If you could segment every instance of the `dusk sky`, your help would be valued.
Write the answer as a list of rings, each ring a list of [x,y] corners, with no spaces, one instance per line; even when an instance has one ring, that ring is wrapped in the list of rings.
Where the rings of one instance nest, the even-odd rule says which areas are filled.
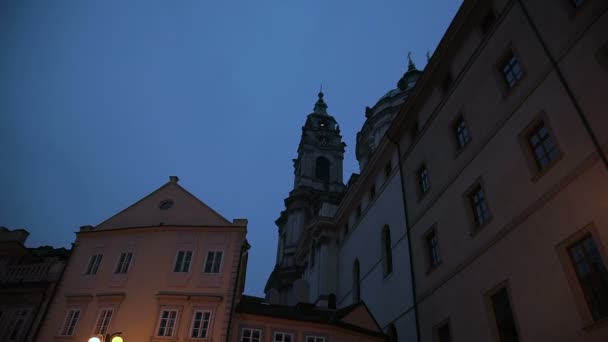
[[[228,219],[248,218],[248,240],[251,245],[246,288],[247,294],[262,295],[265,282],[275,264],[277,229],[274,223],[293,184],[293,163],[306,115],[311,112],[322,82],[329,113],[337,119],[347,146],[344,164],[344,180],[359,169],[354,154],[356,133],[364,123],[364,106],[372,106],[384,93],[393,88],[407,67],[407,54],[410,50],[419,69],[425,67],[427,50],[432,53],[462,1],[429,0],[421,1],[405,0],[209,1],[156,1],[43,1],[5,0],[0,2],[0,142],[2,147],[0,179],[0,226],[27,229],[31,234],[26,245],[70,246],[80,225],[96,225],[163,185],[171,174],[179,176],[181,185]]]

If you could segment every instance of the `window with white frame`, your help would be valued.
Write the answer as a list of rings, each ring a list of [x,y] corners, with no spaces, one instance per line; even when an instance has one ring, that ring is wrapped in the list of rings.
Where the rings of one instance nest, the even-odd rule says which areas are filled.
[[[86,276],[87,275],[95,275],[97,272],[103,257],[103,255],[101,254],[94,254],[89,258],[89,262],[85,271]]]
[[[211,312],[204,310],[196,310],[194,313],[190,337],[195,338],[206,338],[208,334],[210,321]]]
[[[222,259],[223,252],[221,251],[209,251],[207,257],[205,264],[204,272],[207,273],[219,273]]]
[[[7,331],[7,341],[17,341],[21,339],[25,330],[25,326],[28,319],[32,311],[30,308],[22,308],[14,310],[15,315]]]
[[[281,332],[276,332],[274,333],[273,342],[294,342],[294,339],[293,334],[289,333]]]
[[[129,270],[131,259],[132,261],[132,252],[122,252],[120,256],[115,272],[116,273],[125,273]]]
[[[181,272],[185,273],[189,272],[189,268],[191,263],[192,255],[192,251],[188,250],[180,250],[177,254],[174,270],[174,272]]]
[[[178,311],[177,309],[165,309],[161,311],[158,326],[157,332],[157,336],[162,337],[173,337],[177,319]]]
[[[325,337],[315,336],[306,336],[305,341],[306,342],[325,342]]]
[[[95,328],[94,334],[99,334],[106,335],[111,320],[113,315],[113,309],[111,308],[105,308],[100,311],[100,312],[98,316]]]
[[[262,341],[262,331],[259,329],[243,328],[241,338],[241,342],[258,342]]]
[[[71,309],[67,312],[66,317],[63,326],[60,332],[61,337],[62,336],[73,336],[79,319],[80,317],[81,311],[78,309]]]

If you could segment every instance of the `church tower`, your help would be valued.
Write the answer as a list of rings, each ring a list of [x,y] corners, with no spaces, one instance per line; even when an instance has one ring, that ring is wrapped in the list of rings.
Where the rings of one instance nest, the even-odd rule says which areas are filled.
[[[301,277],[302,267],[296,260],[296,252],[299,240],[305,230],[317,217],[321,216],[320,210],[323,203],[338,204],[342,197],[345,189],[342,169],[345,145],[340,134],[340,130],[335,118],[328,114],[323,92],[319,92],[317,101],[314,106],[313,112],[309,114],[303,127],[297,158],[293,160],[294,172],[294,187],[285,200],[285,207],[280,216],[275,222],[278,227],[279,238],[275,268],[269,278],[265,290],[267,299],[272,302],[290,305],[295,304],[298,300],[294,287],[294,282]]]

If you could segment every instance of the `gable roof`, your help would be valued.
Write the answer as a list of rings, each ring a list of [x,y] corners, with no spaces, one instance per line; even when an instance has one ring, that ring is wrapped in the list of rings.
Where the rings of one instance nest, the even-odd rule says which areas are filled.
[[[136,227],[153,226],[229,226],[233,225],[231,222],[212,209],[199,199],[178,184],[178,177],[171,176],[169,181],[159,188],[128,207],[97,225],[94,229],[101,230]],[[160,207],[160,204],[165,201],[172,201],[172,207],[163,211]]]
[[[325,309],[318,308],[314,304],[304,303],[300,303],[294,306],[280,305],[265,303],[263,298],[243,295],[235,310],[238,313],[243,313],[271,317],[281,319],[301,321],[331,325],[369,335],[380,337],[385,337],[381,329],[363,301],[337,310]]]

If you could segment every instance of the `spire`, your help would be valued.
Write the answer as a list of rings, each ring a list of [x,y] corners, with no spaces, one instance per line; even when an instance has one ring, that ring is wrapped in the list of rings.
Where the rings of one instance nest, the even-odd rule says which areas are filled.
[[[410,71],[417,70],[415,65],[412,59],[411,55],[411,51],[409,51],[407,56],[408,58],[408,72]]]
[[[314,111],[316,113],[323,114],[327,114],[327,104],[323,101],[324,94],[322,91],[322,85],[321,88],[318,94],[318,99],[316,103],[315,102]]]

